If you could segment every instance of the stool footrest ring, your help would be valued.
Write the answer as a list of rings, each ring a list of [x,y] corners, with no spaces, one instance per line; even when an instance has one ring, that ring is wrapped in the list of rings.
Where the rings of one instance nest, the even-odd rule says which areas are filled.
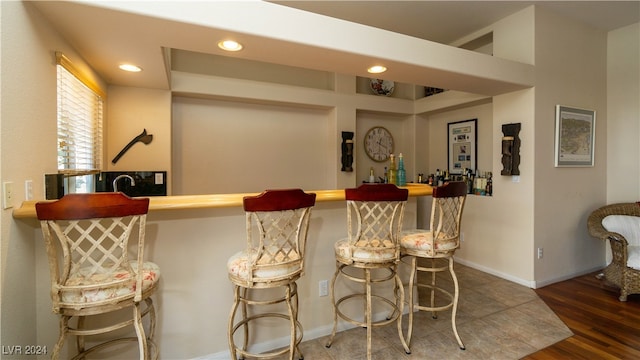
[[[236,346],[235,348],[238,355],[242,358],[248,356],[258,358],[269,358],[285,354],[290,351],[288,346],[278,350],[260,353],[253,353]],[[290,317],[288,315],[279,313],[264,313],[251,316],[238,322],[233,328],[230,336],[233,336],[238,329],[253,320],[261,318],[274,317],[281,318],[290,321]],[[296,334],[295,346],[297,347],[302,341],[303,337],[303,331],[301,323],[297,320],[295,322],[297,331]]]
[[[363,301],[366,301],[366,294],[359,293],[361,294],[352,294],[345,296],[340,299],[336,301],[335,308],[337,315],[342,319],[354,325],[362,327],[366,327],[366,320],[360,321],[356,320],[343,313],[340,309],[340,305],[345,301],[350,300],[356,298],[363,298]],[[383,326],[391,323],[396,321],[400,315],[399,309],[397,305],[390,300],[384,297],[377,295],[371,295],[372,300],[378,300],[388,305],[392,311],[392,315],[384,320],[375,321],[375,323],[372,318],[371,327]]]

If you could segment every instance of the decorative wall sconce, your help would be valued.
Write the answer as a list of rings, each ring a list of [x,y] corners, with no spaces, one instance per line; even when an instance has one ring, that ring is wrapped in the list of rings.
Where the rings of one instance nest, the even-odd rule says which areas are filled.
[[[353,143],[354,132],[344,132],[343,130],[342,135],[342,166],[341,171],[348,172],[353,172],[353,166],[352,168],[353,160],[353,149],[354,141]]]
[[[153,138],[153,134],[147,134],[146,128],[145,128],[142,133],[137,136],[130,141],[112,160],[112,164],[116,164],[121,157],[135,144],[138,142],[141,142],[147,145],[152,142]]]
[[[521,123],[515,123],[511,124],[502,124],[502,131],[504,135],[502,138],[502,160],[503,168],[500,175],[520,175],[519,169],[520,161],[520,153],[519,155],[520,144],[519,133],[521,129]]]

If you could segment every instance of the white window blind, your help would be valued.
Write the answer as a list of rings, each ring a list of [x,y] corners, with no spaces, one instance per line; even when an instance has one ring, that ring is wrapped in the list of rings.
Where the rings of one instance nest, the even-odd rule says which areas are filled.
[[[58,106],[57,115],[58,150],[58,172],[67,175],[84,175],[100,172],[102,165],[102,151],[104,100],[104,95],[100,89],[82,76],[65,56],[57,52],[57,102]]]

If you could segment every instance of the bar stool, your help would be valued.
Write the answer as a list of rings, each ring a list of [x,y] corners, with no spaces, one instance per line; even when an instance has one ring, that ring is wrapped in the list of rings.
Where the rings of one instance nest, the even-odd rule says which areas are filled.
[[[126,341],[138,341],[139,359],[146,359],[159,357],[153,338],[155,329],[155,311],[151,297],[157,289],[160,273],[157,264],[144,261],[144,246],[146,219],[149,203],[149,198],[132,199],[121,193],[95,193],[91,194],[69,194],[54,202],[40,202],[36,204],[37,217],[40,221],[48,256],[51,280],[51,296],[53,303],[53,312],[60,314],[60,334],[52,353],[52,359],[58,359],[67,335],[75,335],[78,354],[72,359],[83,359],[87,355],[108,346]],[[86,328],[85,323],[88,317],[115,312],[127,308],[132,308],[132,318],[99,327]],[[136,336],[116,338],[85,349],[85,337],[114,331],[131,325],[135,328]],[[142,319],[147,314],[149,318],[149,332],[145,332]],[[129,240],[137,226],[138,232],[133,241],[136,245],[129,247]],[[73,317],[77,319],[77,326],[71,326]],[[110,316],[103,318],[113,319],[117,317]]]
[[[312,193],[308,194],[299,189],[288,190],[268,190],[257,196],[244,197],[243,204],[246,215],[247,248],[229,258],[227,265],[229,278],[234,286],[234,299],[228,323],[228,340],[232,359],[236,359],[238,353],[243,358],[249,356],[260,358],[275,357],[289,352],[289,359],[293,359],[295,352],[302,359],[303,355],[298,346],[303,336],[302,326],[297,318],[298,311],[297,280],[303,275],[306,240],[311,210],[315,203],[316,194]],[[260,318],[285,318],[290,324],[290,345],[286,348],[266,353],[256,354],[248,351],[249,337],[249,324]],[[248,314],[249,306],[253,309],[258,306],[286,303],[287,314],[273,312],[273,307],[268,307],[268,312]],[[270,295],[250,297],[250,290],[269,289],[279,288],[284,291],[284,295],[274,298]],[[241,348],[236,345],[234,335],[241,326],[245,337]],[[241,319],[236,322],[236,313],[241,303]]]
[[[453,255],[460,246],[460,231],[461,219],[467,192],[467,188],[464,182],[449,182],[433,189],[433,199],[430,226],[430,230],[415,229],[403,232],[400,243],[403,262],[408,259],[411,269],[408,301],[409,305],[407,341],[410,345],[413,329],[413,321],[414,309],[431,311],[434,320],[437,316],[437,312],[452,309],[451,321],[453,331],[460,348],[464,351],[465,347],[458,333],[456,325],[456,318],[459,293],[459,285],[454,269]],[[436,273],[448,270],[453,280],[454,290],[453,294],[448,290],[436,285]],[[430,305],[420,305],[414,301],[414,287],[429,289]],[[430,283],[418,283],[417,278],[418,271],[432,274]],[[436,293],[444,295],[447,303],[443,305],[436,305]],[[426,264],[422,266],[417,263],[418,258],[425,259]],[[436,262],[440,260],[446,260],[449,265],[441,265]]]
[[[335,243],[336,270],[329,290],[334,310],[334,321],[332,333],[326,346],[330,348],[336,335],[338,317],[350,323],[367,329],[367,358],[371,360],[371,342],[372,328],[396,322],[399,336],[406,353],[410,354],[410,349],[402,334],[402,317],[404,302],[404,289],[397,270],[400,257],[399,240],[405,206],[408,196],[408,189],[398,189],[394,184],[365,184],[355,189],[346,189],[348,237]],[[336,301],[335,283],[340,275],[346,279],[364,285],[364,292],[345,295]],[[364,303],[364,321],[359,321],[341,311],[340,307],[348,300],[361,299]],[[372,285],[380,284],[390,280],[394,280],[394,301],[372,292]],[[374,300],[391,310],[388,318],[378,321],[372,321]],[[378,275],[372,277],[372,272]]]

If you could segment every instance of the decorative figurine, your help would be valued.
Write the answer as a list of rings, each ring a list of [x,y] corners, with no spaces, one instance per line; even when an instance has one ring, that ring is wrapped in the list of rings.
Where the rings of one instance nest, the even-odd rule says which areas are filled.
[[[354,141],[353,143],[354,132],[346,132],[342,131],[342,165],[341,171],[349,172],[353,172],[353,166],[352,168],[353,160],[353,149]]]

